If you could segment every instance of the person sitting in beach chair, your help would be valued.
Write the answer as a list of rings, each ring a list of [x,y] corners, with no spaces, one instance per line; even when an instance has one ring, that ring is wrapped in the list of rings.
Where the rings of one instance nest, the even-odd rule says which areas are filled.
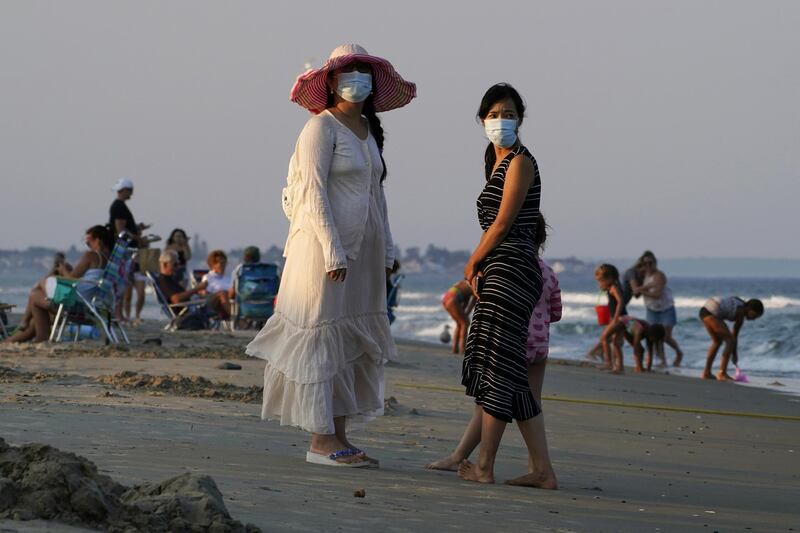
[[[126,281],[132,259],[132,250],[125,234],[121,234],[113,245],[104,268],[99,271],[99,280],[85,275],[80,280],[71,282],[65,278],[47,278],[47,294],[58,307],[50,335],[50,341],[60,341],[67,325],[75,328],[75,342],[80,338],[82,326],[89,326],[104,333],[106,343],[119,343],[120,339],[128,343],[128,337],[120,322],[116,317],[117,303],[123,296],[126,286]]]
[[[703,323],[712,341],[708,351],[705,367],[701,377],[705,379],[714,379],[728,381],[735,379],[726,373],[728,365],[731,359],[738,372],[738,337],[745,320],[754,320],[762,316],[764,312],[763,303],[757,299],[744,300],[736,296],[726,297],[711,297],[700,310],[699,317]],[[724,347],[719,371],[715,377],[712,373],[713,362],[719,349],[724,343]],[[733,331],[729,330],[725,321],[733,321]]]
[[[231,311],[231,301],[234,296],[233,283],[230,275],[225,274],[227,263],[227,255],[221,250],[214,250],[208,254],[207,262],[210,270],[203,278],[203,282],[206,284],[205,293],[207,301],[206,305],[210,311],[218,316],[220,320],[229,320]]]
[[[243,251],[242,256],[242,263],[236,266],[233,271],[231,277],[234,282],[241,270],[244,265],[253,264],[259,263],[261,258],[259,248],[255,246],[251,245],[246,247]]]
[[[88,290],[92,287],[91,283],[101,279],[108,260],[111,249],[114,243],[113,237],[105,226],[96,225],[86,230],[85,241],[89,248],[74,267],[63,260],[55,259],[51,277],[47,276],[36,283],[30,292],[27,305],[20,324],[13,335],[7,338],[6,342],[23,342],[27,341],[40,342],[47,341],[51,335],[51,321],[56,309],[47,293],[47,280],[57,276],[66,279],[76,280],[81,279],[87,283],[78,284],[78,290]]]
[[[151,278],[157,297],[162,306],[162,310],[170,320],[165,329],[171,330],[180,329],[204,329],[208,327],[208,321],[205,306],[205,300],[193,298],[206,290],[206,282],[201,282],[189,289],[185,289],[180,282],[178,272],[179,262],[177,253],[173,250],[168,249],[163,251],[159,258],[159,276],[155,279]]]
[[[237,267],[234,272],[233,280],[232,322],[235,328],[250,327],[262,327],[272,315],[280,281],[277,265],[270,263],[251,262],[247,260],[259,257],[252,253],[244,255],[245,262]]]
[[[55,252],[52,266],[45,277],[38,281],[36,285],[32,288],[31,294],[38,289],[43,291],[45,281],[48,277],[55,276],[67,276],[72,272],[73,267],[70,263],[66,261],[66,255],[62,252]],[[17,331],[21,331],[27,327],[33,317],[33,312],[30,298],[21,318]]]

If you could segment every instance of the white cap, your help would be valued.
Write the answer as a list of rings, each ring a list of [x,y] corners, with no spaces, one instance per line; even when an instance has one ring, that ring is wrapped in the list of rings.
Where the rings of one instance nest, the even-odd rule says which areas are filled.
[[[118,192],[121,190],[126,189],[134,189],[133,183],[130,179],[126,178],[120,178],[117,182],[111,189]]]

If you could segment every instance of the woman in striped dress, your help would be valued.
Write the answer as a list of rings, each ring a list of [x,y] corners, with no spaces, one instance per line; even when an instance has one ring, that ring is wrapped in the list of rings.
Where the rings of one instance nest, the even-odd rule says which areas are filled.
[[[479,244],[464,267],[465,279],[471,283],[478,299],[469,333],[462,373],[462,381],[467,394],[474,397],[476,405],[472,417],[458,446],[451,456],[427,466],[436,469],[458,470],[460,478],[489,484],[494,482],[493,468],[497,451],[507,423],[516,420],[533,460],[531,471],[510,483],[555,489],[558,484],[546,458],[546,443],[540,407],[529,387],[526,356],[526,345],[529,320],[542,290],[542,277],[537,258],[535,230],[538,218],[541,186],[536,161],[518,139],[518,128],[523,120],[525,107],[518,92],[508,84],[496,84],[484,95],[478,114],[490,141],[485,156],[487,182],[477,201],[479,222],[484,232]],[[473,464],[465,459],[479,442],[480,452],[478,462]]]

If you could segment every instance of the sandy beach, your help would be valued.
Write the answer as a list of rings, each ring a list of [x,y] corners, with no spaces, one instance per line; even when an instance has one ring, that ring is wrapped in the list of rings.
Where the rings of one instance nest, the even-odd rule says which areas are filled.
[[[422,465],[449,452],[458,440],[472,405],[459,386],[461,358],[440,347],[403,341],[398,344],[400,358],[386,370],[387,414],[371,423],[357,425],[352,440],[382,462],[380,469],[333,469],[304,463],[309,436],[298,430],[259,420],[263,362],[244,357],[243,347],[255,332],[160,332],[157,322],[132,330],[132,345],[124,348],[105,347],[97,341],[43,346],[0,346],[0,436],[8,444],[42,443],[85,457],[96,465],[99,472],[128,487],[188,473],[212,476],[233,519],[271,531],[800,531],[800,398],[775,391],[662,374],[615,376],[581,364],[552,361],[548,368],[543,400],[551,451],[561,490],[552,492],[499,485],[481,486],[459,480],[454,473],[426,471]],[[525,447],[514,426],[509,426],[498,456],[496,476],[501,481],[525,472]],[[80,524],[68,529],[51,522],[0,520],[0,531],[82,531]]]

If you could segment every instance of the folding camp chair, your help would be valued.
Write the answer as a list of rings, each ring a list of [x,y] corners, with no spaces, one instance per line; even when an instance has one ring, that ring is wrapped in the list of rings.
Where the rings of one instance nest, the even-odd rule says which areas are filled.
[[[120,339],[129,344],[126,332],[117,318],[117,304],[125,288],[132,263],[132,255],[128,240],[122,233],[115,244],[101,279],[95,282],[79,279],[55,278],[56,283],[53,301],[59,304],[49,340],[57,342],[61,340],[65,327],[69,324],[81,325],[90,324],[100,328],[104,334],[106,343],[119,343]],[[77,290],[78,285],[84,286],[88,284],[95,285],[87,289]],[[78,339],[80,328],[76,328],[75,340]]]
[[[239,265],[233,274],[234,297],[231,303],[232,329],[243,320],[249,321],[257,327],[264,324],[273,313],[280,280],[277,269],[277,265],[270,263],[252,263]]]
[[[152,285],[162,312],[168,320],[168,323],[162,328],[166,331],[177,331],[182,320],[188,315],[194,313],[203,313],[203,320],[207,322],[207,318],[204,299],[195,299],[184,302],[174,303],[169,302],[159,286],[157,276],[151,271],[146,271],[146,275]]]

